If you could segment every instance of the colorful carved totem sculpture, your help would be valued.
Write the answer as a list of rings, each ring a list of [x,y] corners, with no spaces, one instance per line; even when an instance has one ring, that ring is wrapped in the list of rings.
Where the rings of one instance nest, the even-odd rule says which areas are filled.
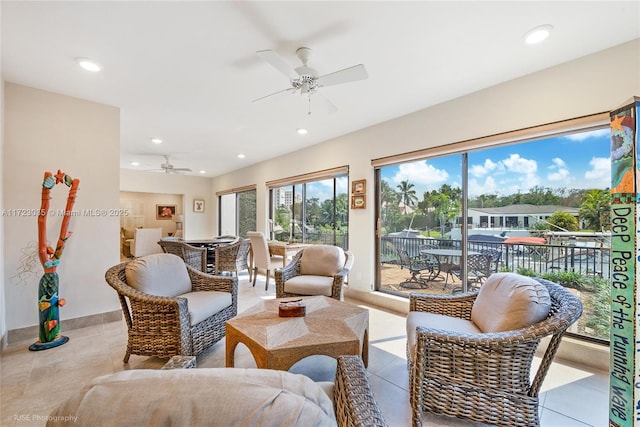
[[[59,308],[65,304],[65,300],[58,295],[59,285],[59,277],[57,271],[66,241],[73,234],[67,231],[69,222],[79,183],[79,179],[74,179],[59,170],[54,176],[51,172],[45,172],[42,188],[41,208],[38,217],[38,255],[44,270],[44,274],[39,283],[38,299],[39,319],[39,340],[30,346],[28,350],[37,351],[59,346],[67,342],[69,337],[60,335]],[[50,190],[58,183],[63,183],[70,187],[59,236],[55,249],[47,245],[46,221],[49,213]]]

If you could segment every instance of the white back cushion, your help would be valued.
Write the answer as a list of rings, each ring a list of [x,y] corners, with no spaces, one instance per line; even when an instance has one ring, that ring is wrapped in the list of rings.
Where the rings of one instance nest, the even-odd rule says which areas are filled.
[[[543,320],[547,317],[551,306],[551,299],[546,287],[532,278],[513,273],[495,273],[488,278],[481,288],[472,308],[471,319],[482,332],[488,333],[520,329]]]
[[[343,269],[346,259],[344,252],[340,247],[329,245],[314,245],[304,248],[300,263],[300,272],[304,275],[333,276]]]
[[[61,418],[60,425],[104,426],[118,424],[136,426],[256,426],[267,427],[296,426],[337,426],[332,401],[322,388],[306,376],[280,371],[264,369],[253,369],[199,368],[195,369],[161,370],[139,369],[123,371],[97,378],[58,406],[50,415]]]
[[[129,286],[147,294],[159,296],[169,296],[173,297],[192,291],[191,281],[184,262],[180,257],[172,254],[161,253],[149,255],[132,260],[125,266],[125,275]]]

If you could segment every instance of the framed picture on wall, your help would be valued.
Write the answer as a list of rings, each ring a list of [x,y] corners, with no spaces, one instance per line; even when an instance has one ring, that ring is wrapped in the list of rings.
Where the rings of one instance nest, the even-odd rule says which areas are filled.
[[[205,211],[204,206],[204,200],[198,199],[194,199],[193,211],[196,212],[201,213]]]
[[[156,220],[172,220],[176,213],[176,205],[156,204]]]
[[[365,209],[366,207],[366,196],[364,195],[353,195],[351,199],[351,208],[354,209]]]
[[[356,180],[352,182],[352,194],[355,195],[365,194],[366,192],[366,180],[362,179],[364,180]]]

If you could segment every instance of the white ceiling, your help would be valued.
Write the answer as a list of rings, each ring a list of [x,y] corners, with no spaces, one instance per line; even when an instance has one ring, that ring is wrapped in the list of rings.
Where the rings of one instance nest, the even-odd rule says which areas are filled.
[[[120,107],[121,113],[121,168],[132,168],[131,160],[142,162],[138,169],[157,169],[167,153],[176,167],[186,167],[215,176],[424,108],[640,37],[640,1],[592,1],[390,2],[220,2],[118,2],[50,2],[2,1],[2,74],[7,81]],[[294,52],[301,45],[314,49],[309,64],[323,74],[361,63],[366,66],[369,79],[320,89],[339,111],[327,114],[312,99],[310,116],[305,98],[286,94],[252,104],[251,100],[288,87],[287,78],[256,55],[257,50],[273,49],[294,67],[301,65]],[[522,35],[540,24],[553,24],[554,30],[546,42],[533,46],[523,44]],[[93,58],[105,68],[93,75],[76,67],[74,57]],[[310,134],[300,137],[295,129],[305,127]],[[153,136],[164,139],[159,146],[149,142]],[[246,154],[245,160],[235,157],[240,153]]]

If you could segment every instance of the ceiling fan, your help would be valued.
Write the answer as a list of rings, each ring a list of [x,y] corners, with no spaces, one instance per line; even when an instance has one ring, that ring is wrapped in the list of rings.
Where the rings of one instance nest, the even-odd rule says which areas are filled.
[[[302,95],[307,95],[310,103],[312,95],[325,103],[330,111],[336,111],[337,109],[334,104],[321,94],[318,90],[320,88],[369,78],[364,65],[360,64],[327,74],[319,76],[316,70],[307,65],[312,49],[305,47],[301,47],[296,50],[296,54],[303,65],[294,69],[273,50],[263,50],[256,52],[259,57],[290,78],[290,87],[253,100],[252,102],[256,102],[275,95],[288,92],[293,93],[299,92]],[[311,114],[310,104],[308,114]]]
[[[160,169],[156,169],[156,170],[161,171],[163,171],[168,174],[184,172],[189,172],[193,171],[189,168],[178,168],[174,167],[174,165],[170,163],[169,156],[167,155],[161,155],[165,158],[165,162],[160,164]]]

